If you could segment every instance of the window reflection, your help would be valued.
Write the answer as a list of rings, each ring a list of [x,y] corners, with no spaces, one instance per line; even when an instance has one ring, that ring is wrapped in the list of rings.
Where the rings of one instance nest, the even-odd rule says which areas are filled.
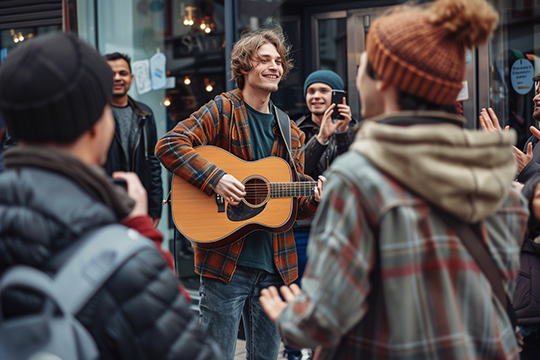
[[[171,128],[179,121],[186,119],[194,111],[217,95],[225,90],[226,77],[224,52],[225,46],[225,39],[223,5],[222,1],[177,0],[172,2],[165,42],[168,55],[168,76],[176,77],[176,87],[168,90],[166,95],[169,102],[167,109],[167,128]]]
[[[489,92],[489,105],[496,111],[502,126],[508,125],[517,131],[518,136],[517,147],[522,148],[527,140],[531,135],[529,127],[536,124],[532,116],[533,108],[532,100],[535,94],[532,78],[536,74],[540,72],[540,64],[538,55],[540,55],[540,39],[537,26],[539,13],[530,2],[512,2],[497,0],[495,5],[500,15],[500,25],[490,43]]]

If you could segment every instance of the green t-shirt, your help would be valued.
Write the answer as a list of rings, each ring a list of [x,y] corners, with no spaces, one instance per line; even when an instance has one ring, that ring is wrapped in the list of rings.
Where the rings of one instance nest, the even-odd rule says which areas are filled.
[[[237,265],[260,269],[273,273],[277,272],[274,262],[273,239],[272,232],[262,231],[256,231],[247,235],[244,243],[243,248],[238,260]],[[265,158],[271,155],[274,139],[273,129],[276,123],[273,113],[268,114],[259,112],[253,109],[246,104],[246,108],[248,117],[253,160],[257,160]]]

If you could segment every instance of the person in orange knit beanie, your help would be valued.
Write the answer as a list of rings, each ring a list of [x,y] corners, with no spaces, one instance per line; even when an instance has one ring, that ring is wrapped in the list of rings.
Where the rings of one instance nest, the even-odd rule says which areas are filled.
[[[498,15],[486,0],[437,0],[424,7],[406,7],[375,20],[367,35],[366,52],[362,54],[356,82],[361,101],[364,120],[349,151],[336,159],[326,173],[325,193],[311,229],[307,252],[308,261],[300,289],[294,285],[281,288],[284,302],[275,288],[263,289],[260,300],[269,318],[274,321],[285,343],[296,347],[317,348],[313,359],[518,359],[519,348],[510,315],[505,305],[515,286],[519,265],[519,250],[527,219],[528,211],[518,192],[511,188],[516,166],[512,149],[515,131],[490,133],[464,129],[465,119],[456,114],[456,101],[465,77],[465,49],[485,44],[497,24]],[[470,243],[478,244],[481,254],[469,247]],[[484,263],[491,263],[494,271],[485,271]]]

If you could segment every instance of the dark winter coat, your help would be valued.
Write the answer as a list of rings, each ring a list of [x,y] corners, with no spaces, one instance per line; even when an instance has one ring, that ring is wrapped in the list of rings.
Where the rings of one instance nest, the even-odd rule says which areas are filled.
[[[532,204],[534,197],[535,189],[540,182],[540,175],[538,173],[527,181],[522,191],[522,195],[528,200],[530,213],[528,224],[529,233],[522,246],[520,254],[520,268],[515,292],[513,300],[513,305],[519,325],[524,326],[540,326],[540,243],[534,242],[536,238],[540,237],[540,219],[537,219],[534,214]]]
[[[295,121],[297,125],[306,135],[305,166],[305,174],[310,176],[315,180],[327,170],[336,157],[346,152],[354,139],[354,134],[353,129],[357,122],[354,118],[350,122],[348,131],[343,133],[337,133],[331,136],[326,144],[320,144],[316,137],[319,131],[319,126],[312,121],[310,112]]]
[[[354,130],[357,121],[353,118],[349,124],[348,132],[338,133],[331,135],[326,144],[320,144],[316,137],[319,132],[320,127],[312,121],[311,112],[295,120],[296,125],[305,133],[305,174],[310,176],[315,180],[327,170],[332,162],[340,155],[346,152],[354,139]],[[295,229],[309,229],[313,219],[300,220],[295,223]]]
[[[137,254],[118,269],[82,310],[77,317],[95,339],[102,359],[219,359],[220,350],[204,333],[198,323],[198,317],[191,312],[184,298],[180,293],[174,276],[157,249],[149,248]],[[92,229],[115,222],[115,216],[111,210],[90,197],[70,179],[57,173],[35,168],[23,168],[16,170],[6,170],[0,177],[0,276],[8,268],[16,264],[24,264],[54,273],[60,265],[51,265],[51,259],[61,251],[77,241],[82,234]],[[40,307],[41,302],[39,297],[13,290],[2,303],[8,314],[24,313]]]
[[[161,218],[161,213],[163,205],[162,173],[161,166],[154,154],[155,146],[157,142],[157,132],[155,120],[152,110],[144,104],[136,101],[129,97],[128,104],[131,107],[138,118],[138,139],[137,144],[134,149],[129,149],[131,167],[129,168],[118,132],[116,130],[109,150],[107,161],[104,167],[110,176],[114,171],[131,171],[137,173],[148,194],[148,214],[153,218]],[[120,128],[115,118],[116,129]]]

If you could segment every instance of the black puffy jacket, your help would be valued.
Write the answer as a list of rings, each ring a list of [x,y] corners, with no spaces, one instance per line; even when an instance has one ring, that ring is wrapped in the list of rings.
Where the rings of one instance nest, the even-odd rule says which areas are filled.
[[[190,309],[184,298],[179,292],[178,285],[174,276],[157,249],[150,248],[139,253],[119,268],[81,311],[77,317],[93,336],[103,359],[221,359],[219,347],[205,335],[198,323],[198,318]],[[54,273],[49,261],[59,252],[75,242],[88,230],[115,222],[115,217],[110,209],[92,199],[67,177],[41,169],[24,168],[17,170],[6,170],[0,177],[0,275],[13,264],[24,264]],[[34,296],[13,290],[7,299],[1,299],[7,314],[25,313],[40,306],[40,300]]]
[[[155,121],[152,110],[146,105],[136,101],[129,97],[128,104],[131,107],[138,118],[138,140],[135,148],[129,150],[131,167],[128,167],[128,162],[125,157],[125,153],[122,148],[122,144],[116,131],[112,141],[108,154],[107,161],[104,167],[110,176],[114,171],[129,171],[137,173],[148,194],[148,214],[153,218],[161,218],[161,214],[163,205],[162,172],[161,164],[155,156],[154,151],[157,141],[157,131]],[[118,129],[118,125],[115,118],[116,129]]]

